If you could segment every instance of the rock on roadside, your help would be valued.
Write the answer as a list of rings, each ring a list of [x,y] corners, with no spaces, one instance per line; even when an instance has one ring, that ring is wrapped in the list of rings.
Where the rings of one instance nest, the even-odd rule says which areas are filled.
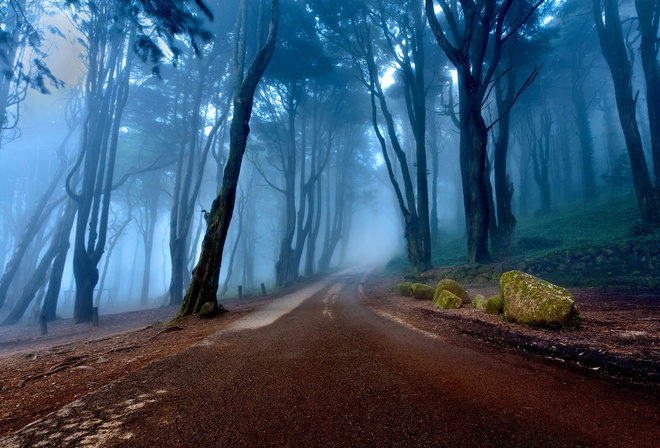
[[[438,293],[438,291],[442,290],[447,291],[460,298],[463,304],[467,304],[471,303],[470,297],[466,291],[461,287],[459,283],[454,280],[450,279],[442,279],[438,284],[436,290],[436,296]]]
[[[482,310],[484,309],[484,306],[487,300],[483,295],[479,294],[477,294],[474,298],[472,302],[472,304],[475,309]]]
[[[500,280],[500,296],[503,301],[503,309],[505,318],[522,324],[537,325],[564,325],[576,312],[574,297],[566,289],[520,271],[510,271],[503,274]]]
[[[224,307],[223,307],[217,303],[211,302],[206,302],[202,307],[199,313],[199,317],[203,319],[207,319],[212,318],[226,311]]]
[[[409,297],[413,295],[412,288],[414,283],[410,282],[404,282],[397,285],[396,284],[395,290],[398,295]]]
[[[457,309],[461,307],[462,302],[461,298],[449,291],[438,288],[435,293],[434,298],[434,308],[451,309]]]
[[[412,285],[412,293],[413,297],[419,300],[433,300],[435,292],[435,288],[420,283],[416,283]]]
[[[503,306],[503,299],[499,296],[493,296],[484,302],[483,309],[487,314],[495,315],[502,314]]]

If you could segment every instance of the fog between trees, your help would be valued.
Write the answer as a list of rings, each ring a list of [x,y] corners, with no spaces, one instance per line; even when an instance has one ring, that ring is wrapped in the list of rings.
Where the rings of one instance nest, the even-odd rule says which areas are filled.
[[[0,0],[0,139],[0,267],[0,320],[7,324],[73,315],[78,322],[90,321],[94,305],[103,312],[183,303],[181,314],[197,312],[203,303],[234,294],[239,284],[246,292],[286,285],[331,269],[358,264],[383,264],[404,253],[412,271],[427,271],[443,242],[463,237],[467,264],[508,257],[516,244],[516,221],[525,216],[546,215],[563,206],[587,207],[604,198],[628,197],[638,203],[640,220],[652,227],[660,222],[660,67],[658,63],[658,1],[411,0],[335,2],[320,0],[145,1],[141,0],[48,2]]]

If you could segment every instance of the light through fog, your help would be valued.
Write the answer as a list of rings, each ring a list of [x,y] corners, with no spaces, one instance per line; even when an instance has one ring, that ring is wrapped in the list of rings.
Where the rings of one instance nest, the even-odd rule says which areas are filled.
[[[415,10],[406,2],[351,2],[340,9],[323,0],[281,1],[282,15],[275,53],[256,90],[248,143],[240,173],[234,211],[223,252],[218,293],[221,301],[235,295],[239,285],[247,292],[284,286],[335,269],[356,265],[402,266],[415,272],[443,264],[489,260],[495,245],[480,255],[470,256],[477,204],[491,217],[480,235],[508,234],[513,242],[515,224],[501,222],[502,215],[531,219],[574,204],[586,208],[605,195],[616,199],[632,192],[635,186],[617,110],[612,79],[588,8],[580,1],[549,2],[535,10],[530,2],[516,2],[516,15],[505,20],[507,32],[501,54],[492,52],[496,31],[487,30],[477,89],[484,97],[472,99],[487,131],[476,139],[459,121],[467,115],[463,72],[477,73],[471,63],[462,67],[452,50],[439,44],[419,1]],[[117,2],[26,2],[23,21],[8,9],[0,29],[16,31],[15,45],[2,44],[4,80],[2,86],[3,124],[0,147],[0,266],[7,275],[0,283],[0,321],[18,306],[25,308],[19,322],[31,322],[43,306],[49,289],[56,288],[57,316],[72,316],[76,294],[85,278],[93,280],[94,300],[103,312],[178,304],[192,277],[229,156],[235,89],[266,35],[266,23],[260,32],[255,4],[239,15],[240,0],[206,2],[215,19],[211,22],[193,2],[183,2],[189,15],[169,37],[163,17],[150,16],[142,9],[117,12]],[[645,106],[638,110],[641,144],[649,155],[651,139],[642,68],[635,65],[632,81]],[[469,147],[478,153],[484,179],[473,179],[461,153]],[[435,2],[438,25],[446,31],[453,26]],[[18,304],[30,284],[38,286],[26,306]],[[89,264],[74,276],[76,253]],[[635,12],[626,6],[624,21]],[[64,259],[64,269],[57,268],[58,256]],[[629,42],[638,53],[639,40]],[[455,43],[449,32],[446,46]]]

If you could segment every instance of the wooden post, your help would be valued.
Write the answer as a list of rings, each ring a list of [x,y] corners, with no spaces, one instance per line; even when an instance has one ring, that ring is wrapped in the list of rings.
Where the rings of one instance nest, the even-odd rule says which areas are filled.
[[[262,295],[265,296],[266,296],[266,291],[265,284],[263,283],[261,283],[261,287]]]
[[[239,285],[238,288],[238,296],[239,300],[242,300],[243,298],[243,292],[242,285]]]
[[[92,325],[95,326],[99,326],[99,322],[98,307],[93,307],[92,310]]]
[[[47,327],[47,317],[45,314],[41,314],[39,318],[40,329],[40,333],[43,337],[44,336],[48,334]]]

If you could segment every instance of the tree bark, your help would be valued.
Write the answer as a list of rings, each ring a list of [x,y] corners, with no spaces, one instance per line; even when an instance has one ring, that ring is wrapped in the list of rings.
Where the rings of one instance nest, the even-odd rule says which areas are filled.
[[[52,264],[49,282],[41,313],[46,316],[47,321],[52,321],[56,319],[56,313],[61,284],[67,256],[70,246],[70,237],[77,210],[74,200],[68,199],[65,211],[66,226],[61,227],[59,233],[54,236],[58,242],[57,252]]]
[[[660,0],[635,0],[638,21],[641,33],[640,50],[641,59],[646,85],[646,98],[649,121],[649,129],[651,137],[651,150],[655,179],[656,194],[660,194],[660,65],[658,61],[658,32],[660,17]]]
[[[499,114],[503,114],[497,124],[497,134],[494,145],[494,161],[495,205],[494,210],[497,214],[491,214],[491,245],[493,253],[497,258],[510,255],[513,249],[516,220],[512,210],[513,185],[507,172],[507,161],[510,138],[510,115],[505,111],[513,104],[516,87],[516,68],[513,64],[506,77],[506,89],[502,86],[503,80],[496,84],[495,89],[497,108]],[[515,59],[511,62],[515,64]],[[487,179],[488,184],[491,179]]]
[[[265,44],[257,53],[235,95],[234,102],[234,111],[230,131],[230,150],[223,178],[222,187],[219,194],[213,202],[210,212],[210,220],[203,242],[199,261],[193,272],[193,277],[180,308],[178,318],[199,312],[205,303],[210,302],[217,308],[217,293],[222,254],[233,212],[240,170],[249,132],[249,123],[253,107],[254,95],[258,84],[272,56],[275,47],[279,17],[279,0],[272,0],[268,36]]]
[[[574,82],[572,90],[572,97],[576,115],[576,121],[581,150],[581,159],[584,201],[588,203],[595,201],[598,197],[598,190],[596,186],[594,166],[594,156],[593,139],[586,100],[584,96],[584,85],[574,78]]]
[[[594,19],[602,50],[610,70],[614,84],[615,94],[618,112],[629,156],[638,204],[643,222],[649,225],[660,226],[660,200],[657,192],[652,183],[645,157],[643,146],[636,115],[637,96],[633,94],[632,79],[633,65],[627,50],[622,28],[617,0],[593,0]]]
[[[22,260],[30,245],[38,232],[46,222],[49,215],[57,203],[48,204],[53,194],[66,170],[66,164],[62,162],[56,174],[36,205],[34,210],[27,223],[19,241],[17,243],[12,256],[10,260],[7,264],[0,280],[0,309],[4,305],[9,288],[20,266]]]

